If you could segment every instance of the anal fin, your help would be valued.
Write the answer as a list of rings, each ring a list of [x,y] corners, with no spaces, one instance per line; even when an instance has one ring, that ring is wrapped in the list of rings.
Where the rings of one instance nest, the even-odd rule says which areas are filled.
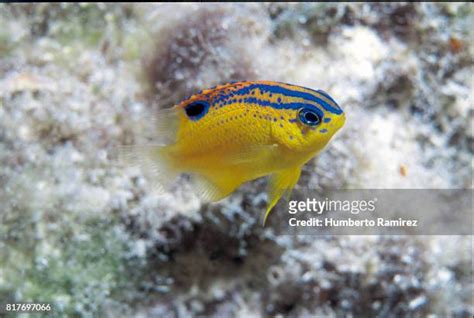
[[[195,174],[193,177],[193,185],[196,190],[200,196],[204,201],[212,201],[210,202],[218,201],[224,198],[230,194],[238,187],[242,184],[242,180],[235,175],[230,174],[226,173],[221,173],[219,174],[214,174],[205,176],[200,174]]]

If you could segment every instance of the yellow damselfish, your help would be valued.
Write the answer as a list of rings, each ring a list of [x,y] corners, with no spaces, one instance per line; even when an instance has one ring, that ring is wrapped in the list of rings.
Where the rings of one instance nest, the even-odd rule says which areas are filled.
[[[159,111],[156,116],[156,131],[152,145],[126,147],[124,153],[146,170],[148,175],[162,185],[167,183],[180,173],[189,173],[193,175],[196,188],[203,198],[210,201],[217,201],[227,196],[243,183],[263,176],[270,175],[268,194],[269,198],[263,224],[272,209],[285,192],[288,196],[299,179],[302,166],[324,148],[334,134],[345,124],[345,114],[335,101],[323,91],[283,83],[266,81],[232,82],[231,83],[204,90],[183,101],[172,108]]]

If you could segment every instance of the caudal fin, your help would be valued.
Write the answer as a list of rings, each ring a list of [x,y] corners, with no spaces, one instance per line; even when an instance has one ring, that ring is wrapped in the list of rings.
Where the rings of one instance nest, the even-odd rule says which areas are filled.
[[[179,122],[178,109],[174,107],[166,109],[162,109],[154,112],[144,121],[142,127],[135,127],[144,135],[140,137],[148,136],[153,144],[143,144],[119,146],[111,151],[117,153],[118,160],[120,164],[138,167],[152,184],[153,188],[160,191],[164,190],[176,177],[179,172],[176,166],[176,161],[170,150],[170,146],[176,142],[177,133],[179,126]]]
[[[150,181],[154,190],[163,191],[176,177],[178,173],[177,169],[174,166],[172,160],[167,152],[167,146],[157,145],[132,145],[128,146],[118,146],[118,161],[126,165],[137,167],[142,171],[146,179]]]

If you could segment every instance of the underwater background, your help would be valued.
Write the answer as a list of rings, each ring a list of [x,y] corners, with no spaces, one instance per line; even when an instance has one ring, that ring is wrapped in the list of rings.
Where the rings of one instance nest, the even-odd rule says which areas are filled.
[[[347,113],[347,124],[319,156],[306,165],[293,195],[312,189],[316,192],[333,189],[472,189],[474,141],[473,78],[473,6],[469,3],[390,3],[106,4],[0,4],[0,303],[37,302],[53,304],[50,316],[262,317],[276,315],[298,317],[331,316],[409,316],[470,317],[474,314],[472,275],[472,236],[300,236],[276,235],[272,227],[285,212],[282,205],[277,206],[265,228],[258,221],[266,206],[265,179],[253,180],[219,203],[202,203],[184,176],[169,192],[157,195],[141,170],[116,163],[113,148],[146,140],[151,129],[149,119],[156,109],[170,107],[200,89],[232,81],[265,79],[290,83],[328,91]]]

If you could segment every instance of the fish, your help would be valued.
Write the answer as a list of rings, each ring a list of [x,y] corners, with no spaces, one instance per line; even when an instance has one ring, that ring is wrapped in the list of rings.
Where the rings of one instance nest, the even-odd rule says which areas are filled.
[[[128,161],[139,165],[153,181],[156,188],[163,189],[180,174],[184,173],[192,175],[194,187],[202,198],[207,201],[218,201],[228,196],[244,183],[265,176],[269,176],[268,189],[268,202],[263,219],[264,226],[270,213],[282,196],[289,197],[300,176],[302,167],[325,147],[334,135],[345,124],[345,113],[332,97],[324,91],[280,82],[260,80],[228,83],[200,91],[170,108],[157,111],[153,119],[153,140],[151,144],[126,146],[121,152]]]

